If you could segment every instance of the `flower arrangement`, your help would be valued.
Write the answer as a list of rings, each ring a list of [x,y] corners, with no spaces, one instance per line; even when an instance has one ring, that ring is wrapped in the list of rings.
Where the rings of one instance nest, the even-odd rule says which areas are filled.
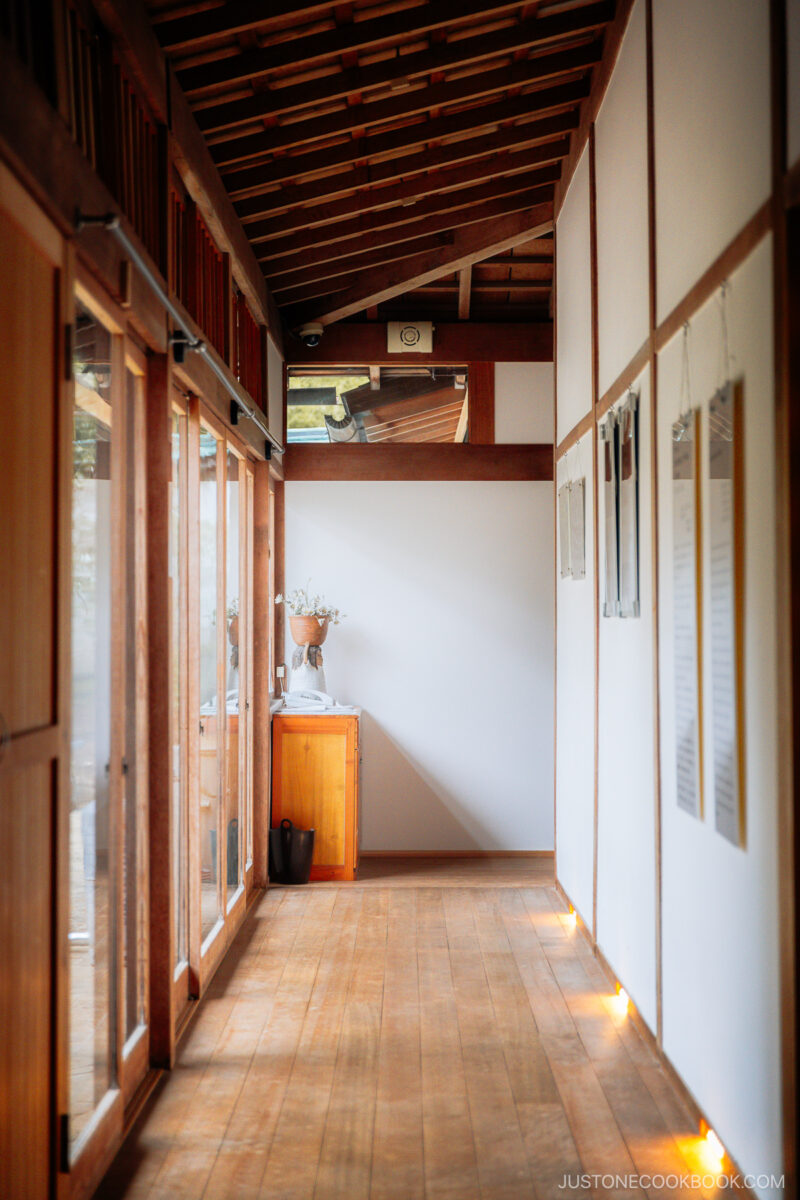
[[[305,588],[295,590],[284,597],[281,593],[275,597],[275,604],[285,604],[290,613],[295,616],[315,617],[321,625],[328,621],[335,625],[346,615],[336,608],[327,604],[324,597],[319,595],[310,596],[308,591],[310,583],[310,579]]]

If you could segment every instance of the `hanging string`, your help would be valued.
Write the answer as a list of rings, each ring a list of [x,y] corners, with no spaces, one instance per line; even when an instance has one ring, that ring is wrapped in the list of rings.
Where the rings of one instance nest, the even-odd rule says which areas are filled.
[[[688,432],[691,423],[692,405],[691,363],[690,340],[691,328],[688,320],[683,326],[681,379],[678,402],[678,417],[672,426],[673,441],[682,441]]]
[[[730,288],[730,283],[726,278],[721,285],[718,301],[720,318],[720,341],[718,363],[718,388],[722,388],[731,377],[727,309],[727,299]]]

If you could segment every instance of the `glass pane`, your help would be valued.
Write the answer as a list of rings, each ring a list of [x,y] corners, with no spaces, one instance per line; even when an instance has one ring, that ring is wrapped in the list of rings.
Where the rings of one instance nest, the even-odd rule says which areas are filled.
[[[219,866],[221,850],[219,843],[220,785],[218,683],[218,610],[217,550],[218,532],[217,441],[212,431],[200,426],[199,522],[200,530],[199,634],[200,638],[199,668],[200,672],[200,796],[201,925],[203,941],[221,916],[219,888]]]
[[[75,399],[73,427],[72,548],[70,867],[70,1132],[73,1145],[112,1082],[115,1025],[111,986],[114,923],[109,882],[110,848],[110,808],[109,804],[111,683],[112,441],[111,337],[88,310],[78,304],[74,361]]]
[[[240,685],[240,635],[243,623],[240,619],[240,511],[239,458],[229,450],[226,457],[226,599],[226,717],[227,727],[226,750],[226,804],[227,894],[229,902],[235,893],[242,878],[241,827],[240,803],[243,793],[240,777],[239,758],[240,737],[244,736],[243,714],[239,713]]]
[[[439,442],[462,443],[469,440],[468,370],[466,366],[422,367],[378,367],[370,376],[353,372],[353,368],[336,371],[319,367],[316,371],[298,367],[289,369],[287,399],[287,443],[396,443]],[[412,336],[416,329],[410,325],[400,334]]]
[[[188,854],[188,816],[185,801],[185,747],[183,709],[185,698],[181,687],[183,622],[181,576],[183,565],[181,526],[186,460],[187,417],[183,412],[173,412],[171,434],[171,467],[169,525],[170,652],[170,723],[172,746],[172,807],[173,849],[172,854],[176,944],[174,966],[178,966],[187,960]]]
[[[142,647],[138,634],[144,637],[141,568],[143,564],[140,506],[143,500],[140,494],[136,436],[142,385],[141,378],[128,370],[126,374],[125,446],[125,766],[123,778],[123,885],[122,892],[124,940],[122,961],[124,1005],[124,1039],[128,1039],[145,1020],[145,939],[147,914],[144,876],[146,860],[146,812],[142,811],[143,790],[140,785],[138,762],[140,750],[137,725],[141,707],[138,693]]]

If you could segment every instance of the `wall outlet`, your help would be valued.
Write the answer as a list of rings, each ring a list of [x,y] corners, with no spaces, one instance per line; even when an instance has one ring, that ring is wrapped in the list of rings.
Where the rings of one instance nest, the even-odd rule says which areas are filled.
[[[281,680],[285,678],[285,669],[286,671],[285,665],[277,666],[276,671],[277,678]]]

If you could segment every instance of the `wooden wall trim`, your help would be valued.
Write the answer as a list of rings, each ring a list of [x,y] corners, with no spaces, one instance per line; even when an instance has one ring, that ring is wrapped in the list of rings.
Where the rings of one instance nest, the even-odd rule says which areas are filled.
[[[593,832],[592,935],[596,942],[597,935],[599,845],[599,693],[600,671],[600,579],[598,547],[599,543],[599,522],[598,509],[599,487],[597,464],[598,460],[598,434],[597,419],[592,420],[593,546],[594,624],[593,787]],[[591,310],[591,375],[592,409],[596,419],[599,394],[599,347],[596,165],[595,129],[593,122],[589,129],[588,151],[589,157],[590,280]]]
[[[619,375],[598,400],[595,414],[596,418],[599,422],[613,406],[629,389],[651,360],[652,350],[652,339],[649,334],[644,343]]]
[[[284,347],[287,364],[291,366],[385,366],[460,365],[472,362],[553,362],[553,322],[505,323],[477,323],[465,321],[458,323],[436,323],[434,330],[434,351],[430,354],[403,353],[390,355],[387,350],[387,332],[385,322],[341,323],[327,326],[319,346],[311,350],[296,338],[288,338]]]
[[[468,379],[468,405],[469,439],[470,444],[494,445],[495,439],[495,370],[493,362],[471,362],[469,366]]]
[[[575,446],[587,433],[591,432],[595,419],[594,407],[587,412],[566,436],[557,446],[555,456],[557,462]]]
[[[660,352],[697,310],[710,299],[728,277],[749,255],[772,228],[772,200],[767,200],[748,221],[734,238],[723,250],[684,297],[657,327],[654,332],[656,352]]]
[[[591,94],[582,104],[580,125],[570,136],[570,153],[563,163],[560,180],[556,185],[554,199],[554,215],[557,219],[573,176],[584,150],[589,143],[590,135],[615,68],[624,35],[636,0],[618,0],[614,19],[605,32],[602,58],[600,64],[593,69]]]
[[[288,446],[283,457],[286,482],[336,480],[365,481],[551,481],[553,477],[553,448],[551,444],[527,445],[499,445],[402,443],[390,445],[342,444],[337,446],[302,444]]]
[[[797,415],[800,396],[800,162],[787,171],[787,13],[785,0],[770,0],[771,122],[775,399],[776,540],[778,739],[778,856],[781,1053],[782,1142],[787,1195],[797,1195],[800,1130],[797,1095],[798,1065],[797,1017],[798,899],[797,861],[800,854],[800,829],[797,819],[800,787],[793,749],[800,743],[800,536],[800,484],[797,477],[800,460],[800,422]]]
[[[663,1034],[662,890],[662,821],[660,713],[659,544],[658,407],[658,360],[656,352],[657,287],[656,208],[655,133],[652,0],[646,0],[645,15],[646,23],[647,195],[648,218],[649,332],[646,348],[650,371],[651,418],[650,429],[651,499],[652,676],[653,692],[654,845],[655,893],[655,957],[656,1035],[658,1046],[662,1046]]]
[[[773,228],[772,202],[768,201],[762,206],[723,250],[714,262],[661,324],[656,327],[606,391],[599,397],[595,408],[585,415],[565,436],[557,446],[556,458],[560,459],[589,429],[593,420],[600,420],[647,366],[653,353],[657,355],[682,327],[714,294],[729,275],[741,265],[758,244]]]

